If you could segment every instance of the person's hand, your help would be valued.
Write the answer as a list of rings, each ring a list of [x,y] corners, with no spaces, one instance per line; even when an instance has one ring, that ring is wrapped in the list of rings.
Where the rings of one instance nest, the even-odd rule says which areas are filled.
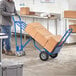
[[[13,16],[16,14],[14,13],[10,14]]]
[[[17,13],[14,15],[19,16],[19,14]]]

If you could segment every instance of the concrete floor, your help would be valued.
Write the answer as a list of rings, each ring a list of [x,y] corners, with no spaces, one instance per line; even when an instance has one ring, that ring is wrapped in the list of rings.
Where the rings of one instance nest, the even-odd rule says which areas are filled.
[[[21,57],[13,56],[9,56],[3,55],[3,60],[5,58],[12,59],[17,61],[22,62],[24,63],[23,76],[76,76],[76,45],[63,46],[63,47],[60,52],[57,58],[55,59],[51,59],[50,56],[48,61],[41,61],[39,57],[39,53],[34,47],[32,43],[32,42],[25,48],[24,49],[26,53],[26,56]],[[12,46],[12,50],[15,51],[15,42],[14,38],[11,39],[12,43],[11,41]],[[25,40],[22,41],[25,42]],[[19,43],[19,38],[18,41]]]

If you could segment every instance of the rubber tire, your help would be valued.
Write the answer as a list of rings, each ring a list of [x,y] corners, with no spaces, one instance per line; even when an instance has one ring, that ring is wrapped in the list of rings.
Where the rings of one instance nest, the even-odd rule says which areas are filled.
[[[24,50],[23,52],[23,56],[27,55],[26,54]]]
[[[58,55],[58,53],[50,55],[51,58],[56,58]]]
[[[47,61],[49,57],[49,55],[44,51],[42,51],[39,55],[40,59],[43,61]],[[44,58],[44,56],[45,56],[45,57]]]

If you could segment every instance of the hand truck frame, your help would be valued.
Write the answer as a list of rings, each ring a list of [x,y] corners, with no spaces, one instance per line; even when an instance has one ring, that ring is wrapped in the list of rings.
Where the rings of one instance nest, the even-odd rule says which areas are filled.
[[[13,15],[12,18],[14,22],[15,36],[16,50],[16,54],[17,56],[21,56],[25,55],[25,51],[23,51],[23,48],[27,46],[28,43],[32,40],[33,40],[34,45],[37,50],[41,52],[40,53],[39,56],[42,61],[44,61],[48,60],[49,56],[52,58],[56,58],[57,57],[59,52],[60,52],[60,50],[66,41],[67,39],[70,35],[72,31],[72,29],[68,29],[64,35],[59,42],[55,47],[52,52],[50,52],[44,48],[43,49],[44,51],[41,50],[37,45],[35,40],[31,37],[27,40],[26,41],[24,45],[22,43],[22,30],[24,30],[26,28],[27,24],[22,21],[21,22],[21,18],[22,17],[18,16],[19,17],[19,21],[17,21],[13,18],[15,17]],[[16,26],[19,26],[20,28],[20,46],[19,46],[17,41],[17,37],[16,34],[17,36],[16,29],[17,29]]]

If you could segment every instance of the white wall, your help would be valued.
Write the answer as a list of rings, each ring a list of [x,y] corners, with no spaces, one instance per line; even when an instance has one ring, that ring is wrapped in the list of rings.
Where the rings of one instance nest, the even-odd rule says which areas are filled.
[[[41,3],[40,0],[15,0],[15,2],[17,10],[20,10],[20,4],[24,3],[26,7],[27,6],[31,8],[31,11],[42,12],[47,12],[60,13],[63,11],[68,9],[68,1],[66,0],[61,1],[63,0],[56,0],[55,3]],[[34,2],[33,3],[33,1],[34,1]]]
[[[68,10],[69,6],[68,8],[68,0],[56,0],[55,3],[41,3],[40,0],[15,0],[16,7],[17,11],[18,9],[19,11],[21,6],[19,5],[24,3],[26,7],[27,6],[30,7],[31,11],[40,12],[44,12],[57,13],[62,14],[64,10]],[[57,27],[59,34],[61,34],[62,35],[65,31],[64,23],[62,19],[60,22],[59,20],[59,23]],[[48,30],[53,31],[54,34],[55,32],[56,27],[55,27],[53,23],[53,26],[51,21],[51,23],[52,27],[48,28],[50,29]],[[51,28],[52,28],[54,30],[51,30]],[[63,28],[64,26],[64,30]]]
[[[76,0],[68,0],[69,5],[69,9],[72,10],[76,10]]]

